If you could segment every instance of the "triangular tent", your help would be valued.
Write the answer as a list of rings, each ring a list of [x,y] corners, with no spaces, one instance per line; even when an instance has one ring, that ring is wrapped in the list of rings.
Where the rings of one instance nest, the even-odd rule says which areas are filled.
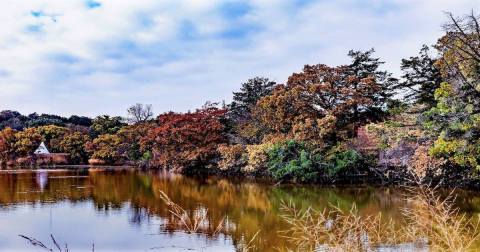
[[[35,151],[34,154],[50,154],[50,153],[46,147],[44,143],[43,141]]]

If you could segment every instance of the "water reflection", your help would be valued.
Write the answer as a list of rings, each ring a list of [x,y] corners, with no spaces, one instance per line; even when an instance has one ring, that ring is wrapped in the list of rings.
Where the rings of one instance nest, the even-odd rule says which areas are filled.
[[[48,172],[46,171],[38,171],[36,175],[36,180],[37,184],[40,188],[41,192],[43,192],[48,182]]]
[[[217,249],[221,251],[238,249],[242,242],[248,241],[260,230],[255,242],[259,251],[274,251],[278,248],[292,247],[287,241],[279,236],[278,231],[286,228],[286,224],[281,221],[279,208],[282,203],[291,201],[301,208],[313,207],[319,209],[333,204],[347,210],[354,201],[362,214],[374,214],[380,211],[386,216],[401,221],[401,209],[405,203],[402,192],[396,188],[324,188],[309,186],[275,186],[246,181],[235,181],[213,177],[200,179],[160,173],[123,170],[87,169],[83,170],[67,170],[0,172],[0,251],[6,248],[26,250],[25,243],[17,240],[17,235],[21,233],[40,238],[47,237],[52,231],[60,240],[68,242],[70,248],[89,249],[94,239],[97,248],[117,250],[143,250],[151,248],[171,248],[176,245],[189,245],[193,247],[209,247],[208,251]],[[161,190],[192,215],[206,214],[202,229],[203,234],[191,235],[186,234],[183,225],[172,215],[160,196]],[[457,198],[459,206],[469,212],[479,212],[480,198],[474,193],[460,192],[461,197]],[[224,232],[219,234],[214,232],[218,224],[225,218],[227,224]]]

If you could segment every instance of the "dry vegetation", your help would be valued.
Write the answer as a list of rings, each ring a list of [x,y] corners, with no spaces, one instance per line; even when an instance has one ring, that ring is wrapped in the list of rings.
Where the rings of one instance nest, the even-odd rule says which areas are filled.
[[[290,225],[289,229],[283,231],[282,235],[292,241],[303,251],[309,250],[332,251],[374,251],[383,248],[389,248],[395,251],[412,251],[419,245],[431,251],[476,251],[475,244],[478,240],[480,235],[479,223],[478,219],[460,213],[458,208],[454,207],[452,193],[447,197],[439,197],[435,188],[420,187],[411,189],[412,196],[408,198],[410,206],[402,210],[407,223],[397,226],[393,220],[384,218],[381,214],[365,216],[359,214],[354,204],[350,211],[343,211],[336,207],[319,211],[310,208],[303,211],[297,209],[291,204],[283,204],[282,209],[285,213],[282,217]]]
[[[215,235],[219,233],[225,229],[224,218],[214,227],[216,227],[213,232],[209,232],[211,226],[207,218],[208,209],[202,208],[190,213],[179,205],[171,200],[165,192],[160,191],[160,197],[165,203],[169,208],[169,212],[171,213],[171,217],[175,219],[172,223],[178,223],[178,228],[185,230],[185,232],[190,233],[195,233],[202,232],[209,233]]]
[[[480,236],[480,223],[479,219],[461,212],[453,204],[454,198],[453,191],[445,197],[439,196],[437,188],[423,187],[410,187],[405,198],[408,202],[408,207],[401,210],[406,222],[400,224],[390,218],[386,218],[380,213],[373,215],[361,215],[354,204],[348,212],[334,206],[318,211],[312,208],[301,210],[291,203],[283,203],[280,209],[283,213],[282,217],[289,226],[286,230],[281,231],[280,235],[295,245],[294,251],[415,251],[419,248],[423,251],[446,251],[457,252],[477,251],[478,243]],[[215,226],[208,221],[207,210],[189,212],[171,200],[162,190],[161,197],[168,207],[177,229],[181,229],[188,233],[207,233],[212,236],[221,233],[229,234],[229,230],[225,226],[225,217]],[[257,246],[259,230],[248,240],[244,238],[237,245],[237,252],[257,251]],[[40,241],[26,236],[19,235],[35,247],[53,251],[68,251],[67,244],[63,250],[52,235],[52,241],[55,246],[53,250]],[[291,248],[277,248],[282,251],[291,251]],[[94,252],[95,245],[91,245]]]
[[[464,213],[460,213],[458,208],[454,207],[453,202],[454,200],[453,191],[445,198],[438,196],[433,188],[420,187],[415,189],[411,203],[413,207],[403,210],[403,214],[407,219],[409,224],[405,226],[403,232],[405,236],[412,241],[422,238],[427,240],[431,251],[474,251],[478,250],[474,246],[480,237],[479,220]]]
[[[355,205],[348,211],[343,211],[336,207],[319,211],[309,208],[303,211],[297,209],[294,205],[284,203],[281,208],[284,213],[283,218],[290,226],[289,230],[282,231],[282,235],[296,244],[299,249],[306,251],[312,251],[316,249],[323,251],[370,251],[370,249],[380,246],[391,246],[404,242],[403,238],[395,227],[392,219],[385,221],[381,214],[366,216],[360,216]]]

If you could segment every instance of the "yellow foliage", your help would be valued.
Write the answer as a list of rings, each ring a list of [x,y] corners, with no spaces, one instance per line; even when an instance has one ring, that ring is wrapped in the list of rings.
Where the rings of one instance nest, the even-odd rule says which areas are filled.
[[[246,149],[247,151],[247,165],[241,171],[248,172],[256,172],[266,168],[266,165],[268,161],[268,157],[267,152],[277,143],[285,140],[285,137],[281,136],[267,136],[262,144],[254,145],[247,145]]]
[[[240,144],[235,144],[237,145],[223,145],[219,146],[218,150],[220,154],[221,158],[220,163],[219,161],[218,165],[221,170],[230,170],[234,169],[239,168],[245,165],[247,157],[246,152],[246,148],[245,146]]]

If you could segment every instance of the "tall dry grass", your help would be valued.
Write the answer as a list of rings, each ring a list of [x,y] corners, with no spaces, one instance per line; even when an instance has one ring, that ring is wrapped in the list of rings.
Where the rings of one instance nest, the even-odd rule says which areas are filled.
[[[428,251],[478,251],[474,244],[480,240],[479,219],[460,213],[459,209],[454,206],[453,192],[446,197],[441,197],[435,188],[425,187],[409,188],[408,207],[402,209],[402,214],[407,221],[398,226],[391,218],[384,218],[381,214],[364,216],[360,215],[355,205],[348,211],[343,211],[337,207],[326,208],[322,211],[317,211],[311,208],[304,210],[298,210],[292,203],[283,203],[282,208],[283,213],[282,217],[289,225],[288,229],[281,231],[281,235],[290,240],[296,245],[298,250],[305,251],[375,251],[387,248],[397,251],[415,251],[416,246],[423,244]]]
[[[387,220],[380,213],[376,215],[364,216],[359,215],[358,210],[354,204],[349,211],[344,211],[337,207],[329,209],[326,208],[322,211],[317,211],[311,208],[304,210],[299,210],[291,203],[283,203],[281,209],[283,212],[282,218],[289,224],[290,228],[281,232],[281,235],[294,243],[299,250],[306,251],[320,250],[323,251],[368,251],[380,245],[387,246],[395,245],[403,242],[402,238],[395,229],[396,227],[391,219]]]
[[[460,209],[454,206],[454,195],[452,190],[447,197],[442,197],[437,193],[436,188],[422,187],[410,188],[412,196],[409,208],[404,208],[402,211],[407,220],[408,225],[403,228],[404,235],[411,241],[421,238],[427,240],[430,251],[478,251],[480,248],[475,247],[475,243],[479,241],[480,235],[480,223],[479,219],[464,213],[460,213]]]
[[[179,205],[171,200],[165,192],[160,191],[160,197],[169,208],[169,211],[174,219],[173,223],[179,223],[180,228],[184,229],[186,233],[197,233],[201,231],[206,232],[209,228],[209,222],[207,216],[208,209],[199,209],[191,213],[184,209]],[[208,232],[212,235],[216,235],[225,229],[225,217],[214,227],[216,227],[212,232]]]

